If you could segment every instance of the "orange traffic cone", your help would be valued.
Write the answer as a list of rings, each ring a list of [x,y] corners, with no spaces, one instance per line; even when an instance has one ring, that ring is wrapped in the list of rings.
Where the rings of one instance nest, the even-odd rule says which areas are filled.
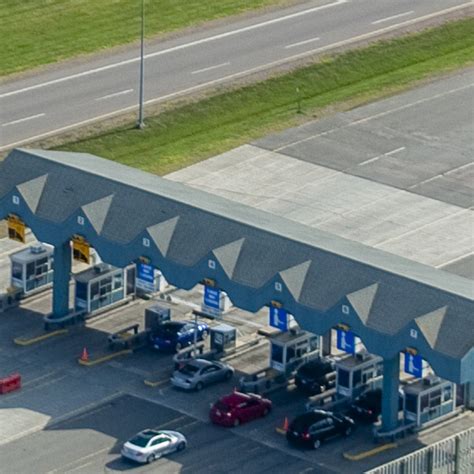
[[[286,434],[287,430],[288,432],[289,425],[289,421],[287,417],[285,417],[284,422],[282,427],[278,427],[277,426],[276,431],[281,434]]]
[[[83,349],[82,355],[80,360],[81,360],[85,362],[89,360],[89,357],[88,352],[85,346]]]

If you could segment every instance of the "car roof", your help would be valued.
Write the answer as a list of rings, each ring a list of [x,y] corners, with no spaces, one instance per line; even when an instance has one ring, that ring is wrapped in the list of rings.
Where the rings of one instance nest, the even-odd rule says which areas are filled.
[[[150,438],[150,439],[156,436],[161,434],[161,432],[152,429],[148,429],[144,430],[137,434],[145,438]]]
[[[214,365],[214,363],[209,361],[205,359],[195,359],[188,362],[187,361],[187,365],[190,365],[201,368],[204,367],[212,365]]]
[[[234,406],[239,404],[252,398],[256,398],[240,392],[234,392],[230,394],[223,397],[218,401],[220,401],[225,404],[230,406]]]

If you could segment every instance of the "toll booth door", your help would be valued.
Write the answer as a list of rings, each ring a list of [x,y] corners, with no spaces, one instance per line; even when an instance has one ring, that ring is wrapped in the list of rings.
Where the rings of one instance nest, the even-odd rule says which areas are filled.
[[[135,268],[135,265],[128,267],[126,270],[126,295],[134,294],[135,292],[136,267]]]

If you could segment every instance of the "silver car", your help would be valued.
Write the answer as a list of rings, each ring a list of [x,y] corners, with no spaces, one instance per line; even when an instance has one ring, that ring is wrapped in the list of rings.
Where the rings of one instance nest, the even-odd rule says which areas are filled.
[[[150,463],[164,455],[172,452],[184,450],[187,445],[187,441],[184,435],[175,431],[162,430],[158,431],[157,430],[147,429],[139,433],[125,443],[122,448],[121,455],[124,457],[140,463]]]
[[[171,379],[172,384],[177,387],[187,390],[191,390],[195,389],[199,391],[206,385],[221,381],[230,380],[234,373],[234,369],[230,366],[222,362],[216,361],[210,361],[203,359],[195,359],[188,362],[181,368],[173,372]]]

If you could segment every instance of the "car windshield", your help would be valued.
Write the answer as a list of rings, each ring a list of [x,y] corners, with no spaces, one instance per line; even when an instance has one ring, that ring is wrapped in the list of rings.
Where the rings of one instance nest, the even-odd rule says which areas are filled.
[[[301,375],[307,376],[311,376],[313,377],[324,373],[324,365],[321,363],[315,362],[311,362],[313,363],[309,363],[302,366],[299,371]]]
[[[215,407],[220,410],[224,412],[226,412],[230,411],[230,407],[226,404],[220,400],[215,403]]]
[[[369,392],[369,393],[362,395],[356,402],[357,405],[361,407],[368,408],[375,408],[381,405],[381,393],[379,392]]]
[[[157,336],[161,338],[174,338],[181,329],[183,325],[173,324],[164,324],[157,329]]]
[[[142,447],[146,447],[151,438],[146,436],[140,435],[138,435],[134,437],[128,442],[130,443],[137,446]]]
[[[308,414],[299,417],[294,420],[291,425],[291,429],[293,430],[300,431],[304,431],[308,429],[313,423],[321,419],[322,419],[322,417],[316,414]]]
[[[186,375],[194,375],[199,369],[199,368],[193,365],[189,364],[187,364],[178,371]]]

